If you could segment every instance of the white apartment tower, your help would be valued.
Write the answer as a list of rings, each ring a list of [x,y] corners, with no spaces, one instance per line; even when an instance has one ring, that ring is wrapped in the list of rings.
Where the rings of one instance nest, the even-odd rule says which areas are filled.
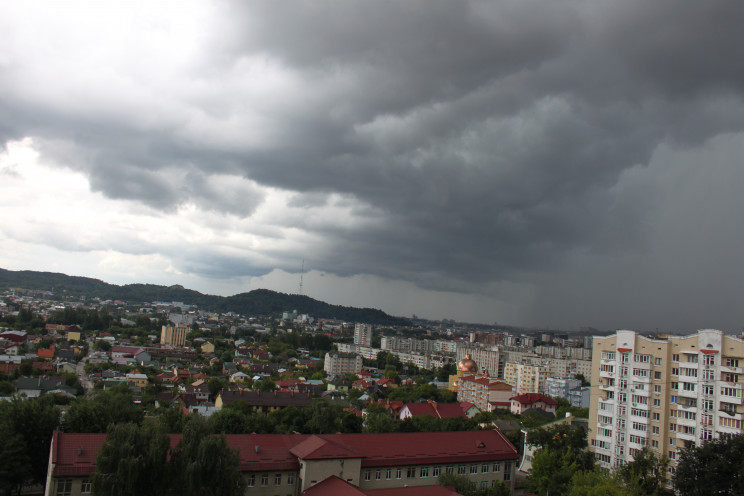
[[[647,446],[659,456],[666,455],[670,460],[670,474],[674,471],[681,449],[726,435],[743,433],[744,397],[744,356],[744,340],[713,330],[701,330],[691,336],[675,336],[667,335],[648,338],[631,331],[622,330],[611,336],[594,337],[589,441],[590,447],[602,467],[615,468],[632,460],[635,453]]]
[[[367,346],[371,346],[372,341],[373,329],[371,324],[356,323],[354,333],[354,344],[357,345]]]

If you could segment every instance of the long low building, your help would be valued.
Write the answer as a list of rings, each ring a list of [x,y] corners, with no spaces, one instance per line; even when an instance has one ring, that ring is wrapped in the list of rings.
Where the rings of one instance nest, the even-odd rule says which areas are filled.
[[[513,491],[514,477],[518,456],[515,448],[499,430],[481,431],[371,434],[285,435],[248,434],[226,436],[227,443],[240,451],[240,468],[250,495],[296,495],[332,476],[336,476],[364,490],[436,484],[438,476],[443,473],[466,475],[480,487],[489,487],[503,480]],[[51,447],[45,496],[60,494],[75,496],[89,493],[96,466],[96,457],[107,435],[54,432]],[[181,436],[173,434],[170,445],[176,445]]]

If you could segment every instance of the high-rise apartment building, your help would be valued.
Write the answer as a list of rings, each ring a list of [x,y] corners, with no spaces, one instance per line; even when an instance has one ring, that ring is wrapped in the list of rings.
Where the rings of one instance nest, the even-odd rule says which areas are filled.
[[[364,346],[371,346],[372,341],[373,329],[371,324],[356,323],[354,333],[354,344]]]
[[[324,371],[330,376],[337,376],[349,374],[354,374],[362,370],[363,364],[362,356],[358,354],[335,352],[330,352],[325,354],[324,367]]]
[[[713,330],[702,330],[691,336],[676,336],[666,335],[650,338],[623,329],[610,336],[594,338],[589,440],[590,449],[603,467],[616,467],[633,460],[633,456],[644,447],[648,447],[658,456],[666,455],[670,460],[670,473],[674,472],[680,450],[688,446],[698,446],[706,441],[727,435],[743,433],[742,418],[744,414],[744,340]]]
[[[180,323],[175,325],[175,327],[171,326],[162,326],[160,344],[177,347],[181,347],[185,346],[186,336],[190,327],[185,323]]]
[[[521,363],[511,362],[507,362],[504,367],[504,380],[513,387],[513,394],[518,395],[528,393],[545,393],[545,381],[549,374],[547,366],[538,363],[526,362]]]

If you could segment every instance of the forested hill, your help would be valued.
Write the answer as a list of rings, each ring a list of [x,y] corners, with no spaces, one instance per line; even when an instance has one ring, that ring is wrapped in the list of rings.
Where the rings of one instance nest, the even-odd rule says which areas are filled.
[[[385,325],[405,325],[411,323],[406,319],[391,316],[377,309],[348,307],[329,304],[306,296],[286,294],[264,289],[260,289],[227,297],[208,295],[176,285],[166,286],[147,284],[113,285],[94,278],[71,276],[59,273],[28,271],[11,271],[0,268],[0,290],[11,288],[31,290],[50,291],[57,297],[98,297],[105,300],[119,300],[135,303],[147,303],[155,301],[177,301],[196,306],[203,310],[222,312],[230,311],[246,315],[263,315],[280,316],[282,312],[296,310],[301,314],[305,313],[317,318],[330,318],[353,322],[362,322]]]

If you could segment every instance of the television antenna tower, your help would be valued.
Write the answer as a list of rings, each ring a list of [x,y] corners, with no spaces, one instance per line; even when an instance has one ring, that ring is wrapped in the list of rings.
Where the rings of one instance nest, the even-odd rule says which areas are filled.
[[[299,295],[302,295],[303,293],[303,286],[304,266],[304,260],[303,258],[302,263],[300,276],[299,285]]]

